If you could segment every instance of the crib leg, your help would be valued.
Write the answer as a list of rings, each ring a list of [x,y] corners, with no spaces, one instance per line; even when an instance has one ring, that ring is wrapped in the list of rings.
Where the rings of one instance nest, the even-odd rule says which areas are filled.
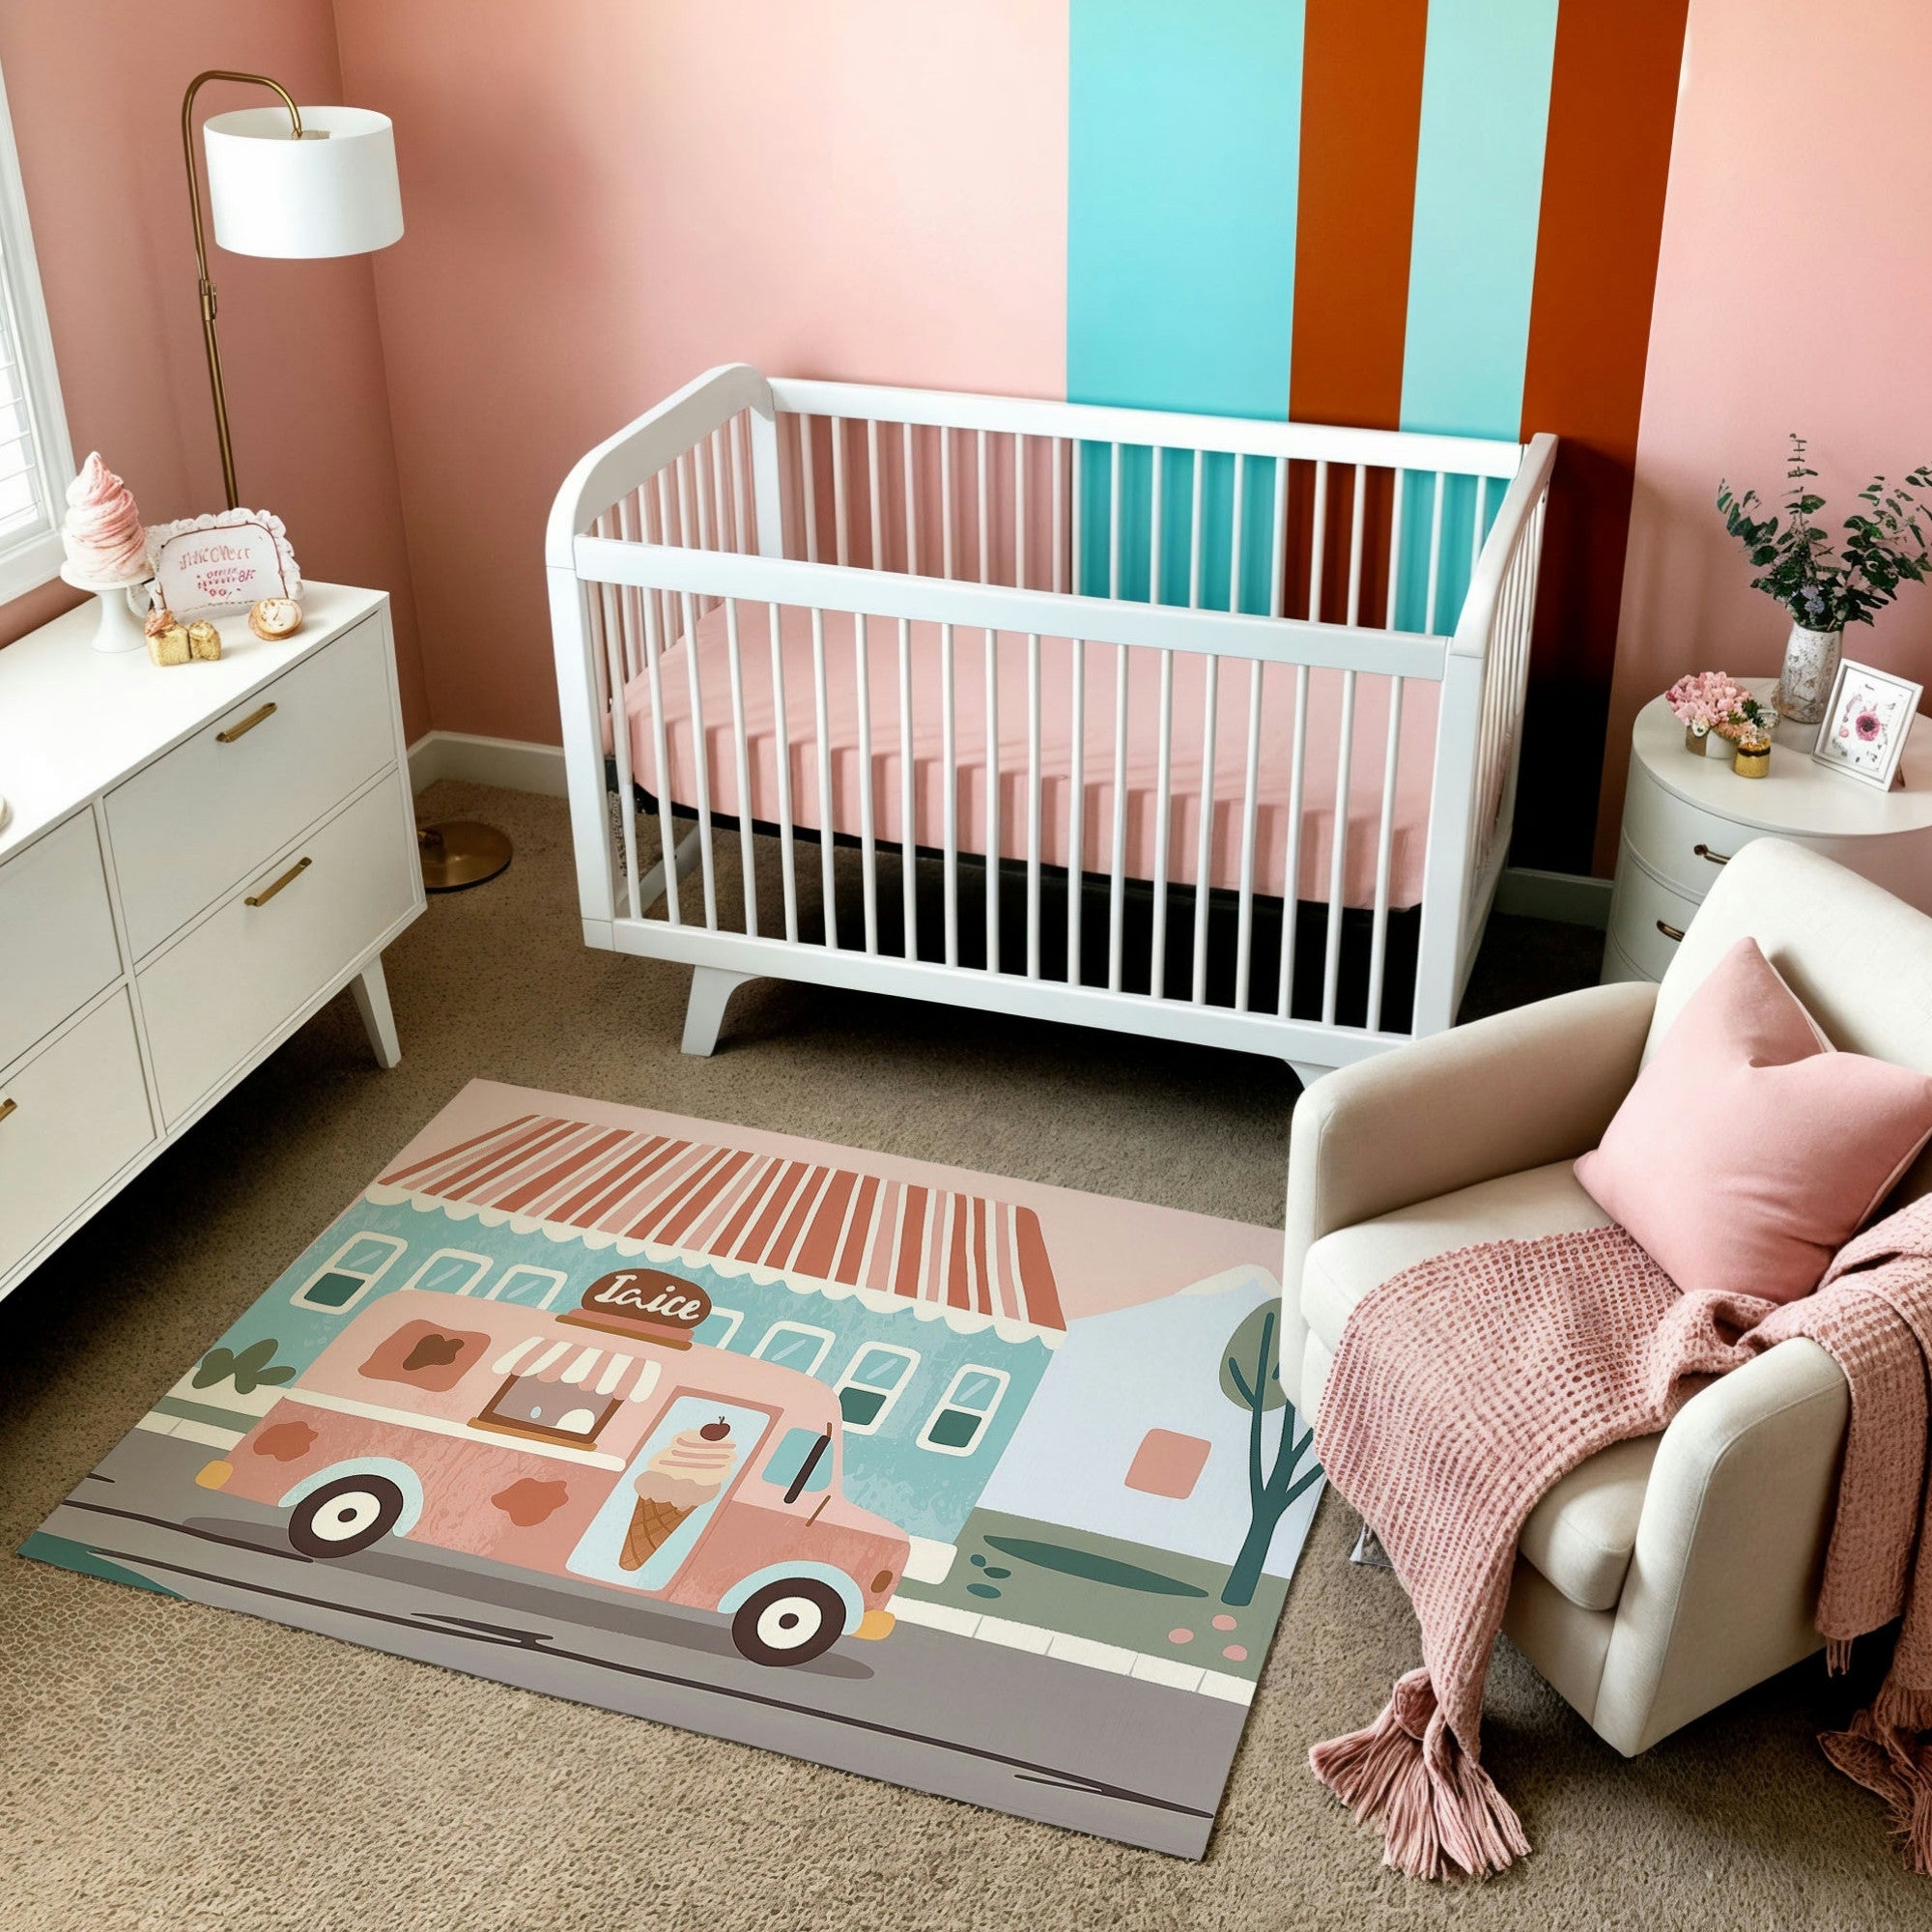
[[[695,967],[681,1049],[687,1055],[708,1057],[715,1051],[728,1000],[738,987],[756,976],[702,966]]]
[[[1287,1064],[1299,1081],[1304,1091],[1313,1085],[1315,1081],[1332,1069],[1325,1066],[1308,1063],[1303,1063],[1291,1060]]]

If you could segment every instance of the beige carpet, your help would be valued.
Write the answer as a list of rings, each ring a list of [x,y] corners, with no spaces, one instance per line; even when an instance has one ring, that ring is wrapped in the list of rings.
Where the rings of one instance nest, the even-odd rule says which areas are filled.
[[[1492,1678],[1487,1758],[1526,1819],[1536,1856],[1488,1886],[1426,1889],[1392,1877],[1303,1767],[1311,1741],[1367,1719],[1415,1652],[1413,1625],[1393,1577],[1346,1564],[1350,1521],[1331,1495],[1302,1563],[1207,1864],[1187,1864],[0,1555],[0,1927],[295,1929],[686,1928],[1244,1928],[1861,1927],[1932,1923],[1932,1885],[1906,1879],[1889,1855],[1877,1804],[1828,1773],[1810,1738],[1848,1699],[1806,1665],[1628,1764],[1607,1751],[1505,1645]],[[0,1541],[10,1549],[431,1113],[475,1074],[735,1122],[1264,1222],[1279,1222],[1292,1078],[1257,1061],[770,984],[742,992],[715,1061],[679,1056],[684,972],[581,948],[561,804],[447,785],[426,804],[494,817],[517,838],[513,870],[481,892],[440,899],[389,955],[404,1065],[377,1073],[347,998],[335,1003],[0,1308]],[[1497,921],[1476,994],[1489,1005],[1592,976],[1591,936]]]

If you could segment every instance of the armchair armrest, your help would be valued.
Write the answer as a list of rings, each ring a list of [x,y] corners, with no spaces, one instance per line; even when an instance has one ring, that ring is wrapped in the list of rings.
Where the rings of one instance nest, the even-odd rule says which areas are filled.
[[[1634,1548],[1604,1665],[1592,1726],[1618,1749],[1634,1755],[1691,1719],[1821,1647],[1813,1621],[1850,1406],[1849,1389],[1834,1360],[1814,1342],[1798,1338],[1782,1343],[1691,1397],[1662,1436],[1639,1517]]]
[[[1285,1235],[1282,1359],[1287,1374],[1297,1374],[1307,1335],[1300,1307],[1302,1266],[1309,1247],[1325,1234],[1465,1186],[1580,1154],[1597,1145],[1637,1073],[1658,989],[1648,982],[1624,982],[1580,990],[1438,1034],[1336,1070],[1316,1081],[1297,1102],[1293,1115]]]

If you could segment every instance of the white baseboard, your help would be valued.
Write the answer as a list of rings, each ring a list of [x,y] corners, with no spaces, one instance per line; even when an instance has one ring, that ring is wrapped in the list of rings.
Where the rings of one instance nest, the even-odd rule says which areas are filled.
[[[1500,875],[1494,901],[1494,910],[1507,914],[1607,929],[1613,882],[1594,877],[1522,867],[1506,867]]]
[[[409,749],[412,789],[415,794],[440,780],[450,779],[557,797],[567,795],[566,771],[562,747],[438,729],[427,732]]]

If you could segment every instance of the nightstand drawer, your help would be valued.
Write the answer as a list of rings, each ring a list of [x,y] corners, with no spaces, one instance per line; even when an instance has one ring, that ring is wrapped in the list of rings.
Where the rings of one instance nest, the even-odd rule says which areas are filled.
[[[125,988],[16,1071],[0,1093],[0,1274],[35,1248],[152,1141],[154,1132],[128,995]]]
[[[1620,853],[1608,939],[1642,977],[1661,980],[1675,955],[1683,934],[1696,911],[1698,902],[1660,881],[1641,864],[1626,837]]]
[[[414,904],[413,851],[406,836],[400,781],[392,773],[360,799],[250,876],[214,914],[139,971],[140,994],[164,1118],[171,1125],[376,943]]]
[[[0,865],[0,1067],[11,1063],[117,977],[121,964],[92,810],[85,810]]]
[[[1752,839],[1765,835],[1759,830],[1691,805],[1666,790],[1638,763],[1632,763],[1623,824],[1624,836],[1642,862],[1660,878],[1693,900],[1700,900],[1715,883],[1725,863]],[[1742,791],[1752,781],[1735,779]],[[1774,757],[1795,755],[1780,749]]]
[[[239,704],[107,795],[108,823],[131,952],[136,961],[243,878],[396,756],[381,623],[366,619]],[[192,678],[195,667],[167,674]]]

